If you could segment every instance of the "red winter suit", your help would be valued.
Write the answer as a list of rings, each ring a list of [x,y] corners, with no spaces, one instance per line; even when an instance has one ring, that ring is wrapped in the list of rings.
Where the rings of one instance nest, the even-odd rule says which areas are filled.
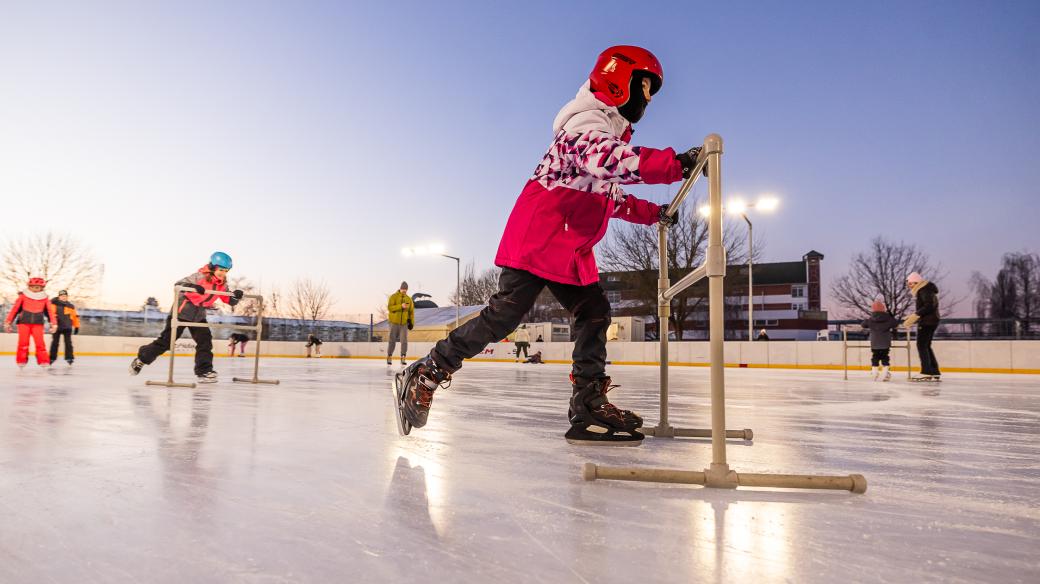
[[[176,285],[183,286],[201,285],[206,291],[202,294],[191,292],[182,292],[178,297],[177,313],[179,321],[202,323],[206,322],[206,309],[212,307],[218,299],[227,302],[229,297],[210,294],[211,291],[228,291],[226,283],[213,275],[208,266],[204,266],[196,272],[178,281]],[[175,335],[178,339],[186,327],[196,344],[195,357],[195,375],[202,375],[213,370],[212,335],[209,328],[181,326],[177,330]],[[171,317],[167,317],[165,328],[156,340],[139,348],[138,359],[145,364],[149,364],[166,351],[170,349]]]
[[[44,342],[44,324],[49,322],[54,329],[57,325],[55,309],[44,291],[36,292],[28,291],[20,294],[6,318],[5,323],[12,324],[17,318],[18,330],[18,342],[16,356],[16,361],[20,366],[28,363],[28,356],[30,337],[34,341],[36,358],[39,365],[46,365],[50,363],[49,355]]]
[[[603,95],[593,94],[587,81],[555,118],[553,142],[521,192],[508,219],[494,263],[503,268],[497,292],[479,316],[457,329],[435,346],[432,355],[438,366],[450,372],[460,368],[463,360],[480,352],[489,343],[503,338],[515,329],[545,286],[575,318],[574,375],[593,379],[603,376],[606,359],[606,331],[610,323],[610,305],[600,284],[593,247],[604,237],[611,217],[650,226],[659,220],[660,206],[624,193],[620,184],[664,184],[682,180],[682,168],[672,149],[657,149],[630,145],[631,125]]]

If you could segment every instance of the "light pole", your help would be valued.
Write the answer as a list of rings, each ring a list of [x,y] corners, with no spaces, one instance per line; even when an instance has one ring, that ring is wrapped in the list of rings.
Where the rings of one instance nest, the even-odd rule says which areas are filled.
[[[752,223],[748,218],[745,212],[741,212],[740,215],[746,222],[748,226],[748,246],[749,250],[748,265],[748,298],[749,302],[748,309],[748,340],[753,342],[753,303],[753,250]]]
[[[403,248],[402,253],[405,257],[409,257],[417,255],[438,255],[456,261],[456,270],[457,282],[456,293],[460,296],[461,274],[461,262],[459,257],[446,254],[444,245],[440,244],[430,244]],[[460,318],[460,303],[461,297],[456,299],[455,305],[456,311],[455,328],[459,328]]]
[[[460,272],[460,259],[461,258],[442,253],[441,252],[440,256],[455,260],[457,265],[457,282],[456,293],[457,297],[455,303],[456,312],[455,329],[459,328],[461,294],[460,285],[461,281]]]
[[[746,204],[740,201],[731,202],[729,211],[742,217],[748,225],[748,320],[748,341],[754,341],[753,331],[754,327],[753,308],[753,226],[747,215],[747,210],[754,209],[767,212],[775,210],[779,203],[776,198],[769,196],[764,196],[754,203]]]

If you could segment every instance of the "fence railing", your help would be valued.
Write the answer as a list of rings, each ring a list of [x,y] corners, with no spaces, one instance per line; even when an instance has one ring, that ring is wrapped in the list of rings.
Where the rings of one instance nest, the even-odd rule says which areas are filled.
[[[942,318],[935,335],[935,339],[958,340],[1040,340],[1040,319],[1001,319],[979,318]],[[842,328],[848,325],[859,325],[863,320],[851,319],[843,320],[828,320],[828,327],[831,340],[841,340]],[[850,331],[848,338],[853,339],[857,338],[856,333]]]

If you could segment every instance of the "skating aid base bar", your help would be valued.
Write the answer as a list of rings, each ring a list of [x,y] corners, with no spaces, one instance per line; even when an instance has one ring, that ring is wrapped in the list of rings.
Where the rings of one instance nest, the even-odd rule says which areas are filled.
[[[196,383],[188,383],[166,382],[154,381],[148,380],[150,381],[146,381],[146,385],[153,386],[175,387],[192,388],[196,388]]]
[[[669,426],[663,427],[659,426],[641,429],[646,436],[651,436],[659,438],[711,438],[712,434],[710,429],[689,429],[677,428]],[[745,429],[741,430],[725,430],[725,439],[734,439],[748,441],[752,441],[754,435],[752,429]]]
[[[259,384],[269,384],[276,385],[280,384],[280,380],[267,380],[252,378],[246,378],[232,377],[233,382],[237,382]]]
[[[704,471],[686,471],[666,469],[643,469],[599,466],[593,463],[586,463],[583,468],[582,477],[588,481],[603,479],[666,483],[692,484],[715,488],[757,487],[836,490],[848,491],[859,494],[866,493],[867,481],[862,475],[854,474],[843,476],[740,473],[724,468],[707,469]]]

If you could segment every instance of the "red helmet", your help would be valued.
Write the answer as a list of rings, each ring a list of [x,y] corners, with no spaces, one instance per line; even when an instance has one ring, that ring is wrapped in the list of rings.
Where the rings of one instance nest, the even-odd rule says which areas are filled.
[[[651,95],[655,94],[663,84],[663,69],[657,58],[648,50],[635,46],[620,45],[611,47],[601,53],[589,77],[593,91],[603,92],[613,101],[613,105],[620,106],[628,102],[631,79],[634,71],[644,71],[650,74],[651,84]]]
[[[42,278],[37,277],[33,277],[28,280],[28,286],[39,286],[43,287],[46,286],[46,281]]]

